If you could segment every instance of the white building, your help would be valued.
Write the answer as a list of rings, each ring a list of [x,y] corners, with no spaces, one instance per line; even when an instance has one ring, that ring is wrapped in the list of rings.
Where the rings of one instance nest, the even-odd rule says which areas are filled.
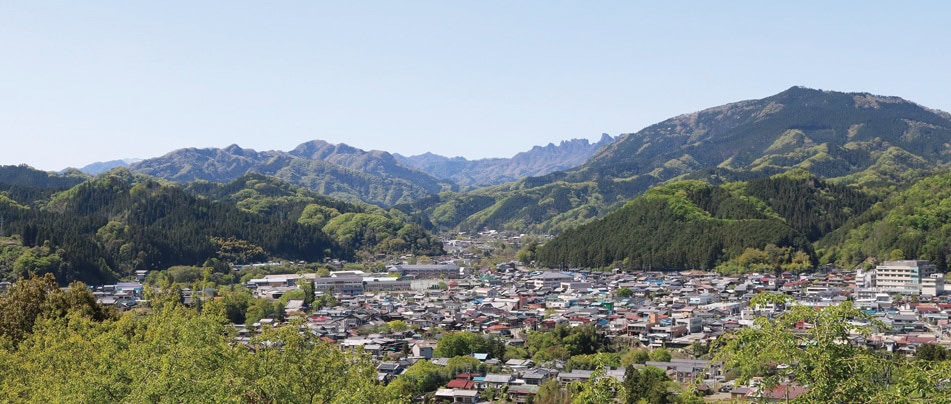
[[[545,271],[531,279],[535,287],[540,288],[546,287],[554,289],[560,287],[562,282],[570,282],[574,280],[574,276],[556,271]]]
[[[387,277],[364,277],[363,280],[364,292],[383,292],[406,291],[412,290],[412,282],[407,280],[398,280],[397,278]]]
[[[943,292],[943,281],[929,280],[936,270],[935,266],[928,261],[922,260],[897,260],[895,261],[887,261],[866,273],[861,272],[857,273],[856,287],[859,294],[870,295],[878,293],[927,294],[923,289],[924,283],[928,284],[928,292],[937,292],[938,282],[942,282],[940,287]]]
[[[936,273],[922,279],[921,295],[938,296],[944,293],[944,274]]]
[[[351,275],[341,275],[343,276],[323,277],[318,277],[314,279],[314,287],[316,291],[327,293],[331,292],[335,294],[350,295],[358,295],[364,293],[364,286],[363,277]]]
[[[885,291],[904,292],[916,292],[920,293],[921,289],[922,279],[926,278],[935,273],[936,267],[928,261],[920,260],[899,260],[897,261],[886,261],[881,265],[877,266],[874,271],[874,286]]]

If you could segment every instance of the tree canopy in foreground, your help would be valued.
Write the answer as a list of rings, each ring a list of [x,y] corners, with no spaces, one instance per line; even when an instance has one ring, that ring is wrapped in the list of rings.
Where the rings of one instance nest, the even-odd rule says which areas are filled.
[[[747,327],[725,337],[717,358],[724,361],[725,367],[736,374],[740,382],[745,382],[754,377],[763,377],[763,383],[768,389],[783,383],[794,383],[810,388],[799,400],[809,402],[840,402],[863,403],[910,402],[951,403],[951,361],[914,359],[870,349],[860,342],[873,333],[885,330],[886,325],[873,319],[847,301],[840,304],[819,309],[807,306],[791,306],[776,318],[758,317],[753,327]],[[782,304],[787,297],[780,294],[760,294],[751,300],[751,305]]]
[[[375,367],[368,357],[342,352],[294,324],[266,331],[243,344],[233,340],[234,329],[213,301],[205,304],[201,313],[171,300],[150,311],[130,311],[121,315],[89,309],[91,294],[77,283],[66,292],[46,287],[56,282],[48,277],[21,279],[0,301],[0,318],[7,319],[22,307],[35,308],[32,316],[21,316],[20,321],[0,321],[0,401],[9,402],[251,402],[372,403],[405,401],[403,397],[389,395],[377,381]]]

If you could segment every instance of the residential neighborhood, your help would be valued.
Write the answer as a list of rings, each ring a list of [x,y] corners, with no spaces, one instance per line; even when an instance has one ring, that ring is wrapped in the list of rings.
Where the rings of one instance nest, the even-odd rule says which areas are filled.
[[[632,363],[634,369],[658,368],[675,383],[696,389],[710,400],[757,400],[790,399],[809,390],[791,383],[763,389],[755,381],[739,386],[720,362],[706,353],[721,335],[753,325],[757,317],[774,317],[794,306],[821,308],[849,301],[883,326],[867,337],[856,335],[848,343],[910,356],[923,344],[951,345],[951,300],[944,293],[944,278],[928,261],[912,260],[887,261],[869,269],[845,270],[827,268],[817,272],[795,274],[790,272],[728,276],[702,271],[595,271],[534,268],[512,261],[485,268],[463,266],[467,260],[462,254],[426,264],[393,263],[383,272],[341,269],[322,276],[315,273],[272,274],[250,280],[244,284],[256,296],[275,300],[309,282],[316,297],[332,296],[334,304],[323,307],[308,307],[303,300],[288,300],[283,314],[251,324],[235,324],[238,341],[247,341],[263,329],[282,322],[301,321],[307,331],[345,351],[369,354],[377,364],[377,381],[390,384],[417,362],[426,361],[437,367],[450,367],[452,358],[440,354],[440,340],[458,333],[475,334],[490,342],[491,351],[463,352],[472,358],[466,368],[456,368],[450,379],[429,393],[436,402],[473,403],[503,398],[516,403],[530,402],[543,383],[554,380],[564,386],[606,376],[623,382],[625,366],[589,365],[566,354],[530,354],[531,336],[588,327],[602,343],[620,353],[636,350],[669,352],[666,358],[650,358]],[[143,284],[131,282],[93,288],[101,303],[127,309],[142,299]],[[751,298],[765,291],[789,296],[786,304],[750,305]],[[190,290],[184,290],[186,303],[204,298]],[[447,252],[461,243],[446,240]],[[804,322],[796,327],[805,330],[812,326]]]

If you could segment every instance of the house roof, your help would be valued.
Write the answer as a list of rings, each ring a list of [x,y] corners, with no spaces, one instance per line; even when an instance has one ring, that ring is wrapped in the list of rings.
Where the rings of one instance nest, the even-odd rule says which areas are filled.
[[[435,395],[439,397],[478,397],[478,390],[454,389],[450,389],[438,389]]]
[[[533,395],[537,393],[539,389],[539,386],[533,385],[513,385],[508,388],[508,393],[512,394],[527,395]]]
[[[789,386],[785,385],[778,385],[761,393],[762,398],[775,399],[795,399],[809,391],[808,387],[793,385]]]
[[[470,380],[460,379],[454,379],[449,382],[446,387],[452,389],[473,389],[475,386],[475,382]]]
[[[575,278],[571,275],[559,272],[551,271],[546,271],[532,278],[538,280],[561,280],[571,279]]]
[[[509,383],[512,379],[512,375],[506,374],[489,374],[485,376],[484,381],[488,383]]]

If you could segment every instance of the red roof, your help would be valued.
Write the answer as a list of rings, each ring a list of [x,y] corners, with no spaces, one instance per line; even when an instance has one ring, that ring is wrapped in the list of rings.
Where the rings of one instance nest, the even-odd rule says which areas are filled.
[[[784,399],[795,399],[809,391],[808,387],[794,385],[794,386],[779,385],[772,388],[763,393],[764,398],[781,400]]]
[[[925,343],[934,343],[936,340],[936,338],[932,336],[908,336],[905,340],[905,342],[910,344],[912,343],[916,343],[920,344]]]
[[[461,379],[454,379],[447,384],[447,388],[468,389],[473,389],[475,384],[474,381],[467,380]]]

